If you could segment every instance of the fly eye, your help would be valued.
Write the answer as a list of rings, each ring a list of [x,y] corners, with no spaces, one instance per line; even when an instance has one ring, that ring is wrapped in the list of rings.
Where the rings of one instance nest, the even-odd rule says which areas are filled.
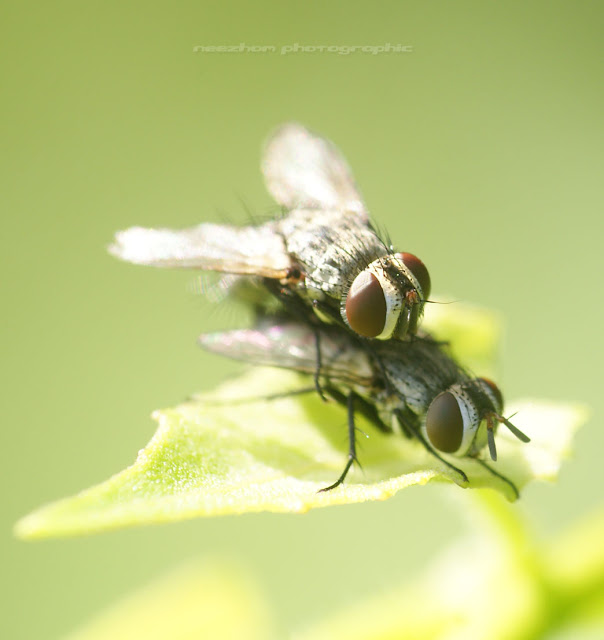
[[[447,453],[453,453],[459,450],[462,443],[464,432],[464,420],[457,400],[453,394],[449,392],[443,392],[436,397],[432,402],[428,410],[426,417],[426,429],[428,438],[433,446],[438,450]]]
[[[486,385],[490,390],[495,398],[498,405],[496,408],[498,411],[502,411],[504,402],[502,394],[500,390],[496,384],[491,380],[485,377],[477,379]]]
[[[413,254],[404,252],[398,254],[398,256],[420,285],[422,297],[424,300],[428,298],[431,290],[431,280],[427,269],[422,261]]]
[[[377,336],[383,331],[386,322],[387,308],[385,296],[379,280],[370,272],[366,270],[358,275],[353,282],[347,295],[345,308],[346,316],[349,326],[357,333],[362,336],[372,338]]]

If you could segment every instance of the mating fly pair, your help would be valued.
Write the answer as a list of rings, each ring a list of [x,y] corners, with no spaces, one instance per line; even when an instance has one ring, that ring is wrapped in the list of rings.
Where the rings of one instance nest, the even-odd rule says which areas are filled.
[[[395,424],[407,436],[416,438],[433,454],[467,481],[465,473],[444,459],[438,452],[477,458],[487,443],[492,460],[496,460],[494,435],[499,422],[504,424],[523,442],[529,439],[501,415],[503,400],[497,386],[485,379],[471,379],[431,338],[415,335],[430,291],[430,277],[424,264],[413,254],[396,252],[379,238],[373,227],[348,165],[334,145],[297,124],[288,124],[276,131],[264,150],[262,169],[269,192],[284,209],[284,216],[258,226],[237,227],[206,223],[184,230],[132,228],[118,233],[109,251],[119,258],[133,263],[162,267],[203,269],[241,276],[232,291],[259,283],[281,303],[283,317],[261,317],[255,329],[214,334],[201,337],[202,346],[233,358],[314,373],[316,386],[349,407],[349,459],[342,474],[326,491],[341,484],[356,458],[354,408],[368,415],[377,426],[390,432]],[[514,485],[482,462],[493,474]]]

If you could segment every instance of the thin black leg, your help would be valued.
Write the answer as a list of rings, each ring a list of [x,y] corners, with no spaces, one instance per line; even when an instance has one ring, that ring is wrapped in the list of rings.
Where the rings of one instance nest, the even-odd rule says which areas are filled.
[[[396,417],[400,427],[404,435],[409,439],[414,438],[415,434],[418,429],[414,424],[417,420],[417,416],[413,414],[406,408],[404,409],[400,409],[395,412]],[[407,417],[403,415],[403,411],[407,412],[410,415]]]
[[[513,482],[503,475],[498,472],[485,462],[477,457],[473,459],[493,475],[501,480],[511,487],[517,499],[520,497],[519,491]]]
[[[320,379],[322,364],[321,345],[320,332],[316,327],[312,327],[315,339],[316,355],[316,366],[315,371],[313,377],[314,382],[314,386],[321,399],[326,403],[327,400],[324,394],[321,386]]]
[[[347,463],[343,471],[337,480],[331,485],[320,490],[319,492],[326,492],[331,490],[342,484],[353,464],[358,461],[356,455],[356,430],[354,420],[354,392],[350,391],[347,398],[348,424],[349,450]]]
[[[433,449],[423,436],[419,428],[413,428],[414,436],[421,442],[425,449],[445,465],[457,473],[461,476],[463,482],[468,482],[468,478],[464,471],[463,471],[449,462],[439,455],[435,449]],[[396,411],[397,418],[401,419],[399,415],[400,410]]]

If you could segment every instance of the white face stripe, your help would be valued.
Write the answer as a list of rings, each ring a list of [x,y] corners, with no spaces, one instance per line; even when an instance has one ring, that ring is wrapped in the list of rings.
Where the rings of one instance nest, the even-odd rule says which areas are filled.
[[[386,316],[384,326],[381,333],[374,338],[384,340],[389,339],[393,336],[399,323],[401,312],[405,309],[408,315],[406,322],[408,323],[412,308],[407,306],[400,290],[396,283],[387,274],[386,267],[394,267],[404,273],[421,298],[422,294],[422,289],[417,279],[396,254],[390,254],[374,260],[364,270],[375,276],[379,283],[383,293],[386,305]],[[342,318],[348,323],[344,302],[341,309]]]
[[[366,269],[375,276],[379,282],[386,302],[386,317],[384,327],[381,333],[375,337],[378,339],[389,339],[393,334],[397,326],[400,314],[404,304],[403,298],[400,291],[386,274],[383,263],[384,258],[379,258],[370,264]]]
[[[452,454],[460,457],[466,455],[473,443],[480,425],[481,421],[479,414],[469,395],[462,389],[460,385],[454,385],[447,390],[454,396],[459,406],[463,421],[463,432],[462,441],[458,450]]]

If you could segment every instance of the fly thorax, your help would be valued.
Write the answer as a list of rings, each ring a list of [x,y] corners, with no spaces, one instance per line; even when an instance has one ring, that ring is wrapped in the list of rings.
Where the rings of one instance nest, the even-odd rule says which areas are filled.
[[[429,390],[416,376],[399,369],[394,371],[388,370],[388,376],[390,384],[396,391],[392,396],[392,402],[402,409],[401,404],[408,408],[411,412],[417,415],[422,415],[425,411],[429,403]]]
[[[380,406],[384,407],[385,410],[391,413],[396,409],[400,409],[400,399],[397,394],[391,392],[385,389],[375,395]]]

